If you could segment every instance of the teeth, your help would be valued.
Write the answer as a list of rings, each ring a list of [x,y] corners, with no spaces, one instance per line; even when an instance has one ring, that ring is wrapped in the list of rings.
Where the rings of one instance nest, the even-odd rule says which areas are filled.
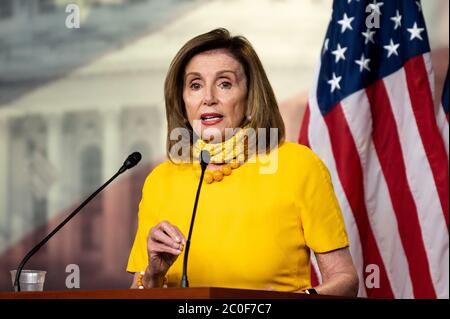
[[[222,118],[221,116],[205,116],[207,117],[202,117],[203,120],[209,120],[213,119]]]

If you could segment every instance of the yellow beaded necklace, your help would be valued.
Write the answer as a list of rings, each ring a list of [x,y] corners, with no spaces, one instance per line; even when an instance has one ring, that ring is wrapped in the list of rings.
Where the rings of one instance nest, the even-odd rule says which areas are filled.
[[[230,163],[222,165],[219,170],[206,170],[205,172],[204,179],[206,183],[210,184],[215,181],[219,182],[220,181],[225,177],[223,176],[227,176],[231,175],[232,169],[237,169],[240,165],[240,163],[236,160],[234,160],[230,162]],[[195,172],[197,177],[201,177],[201,167],[199,162],[195,162],[194,165]]]
[[[193,146],[194,167],[197,177],[201,177],[201,167],[198,159],[202,150],[207,150],[211,155],[210,163],[217,164],[222,164],[219,170],[205,170],[204,180],[209,184],[215,181],[219,182],[226,176],[230,175],[233,169],[237,168],[243,164],[248,156],[249,145],[245,145],[248,127],[248,126],[240,130],[233,136],[224,142],[220,143],[209,144],[201,139],[198,139]],[[255,139],[250,139],[251,145],[254,143]]]

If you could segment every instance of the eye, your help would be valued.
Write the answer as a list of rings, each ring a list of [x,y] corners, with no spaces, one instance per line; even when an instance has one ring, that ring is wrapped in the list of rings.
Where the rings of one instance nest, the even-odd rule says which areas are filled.
[[[202,86],[198,83],[191,83],[190,85],[190,89],[195,90],[199,90],[201,87]]]
[[[222,82],[219,85],[220,88],[225,89],[229,89],[233,86],[232,85],[230,82],[226,81]]]

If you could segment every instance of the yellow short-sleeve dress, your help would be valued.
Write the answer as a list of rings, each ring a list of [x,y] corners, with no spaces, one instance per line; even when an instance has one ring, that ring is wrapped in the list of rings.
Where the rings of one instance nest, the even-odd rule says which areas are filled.
[[[307,147],[285,141],[268,156],[255,156],[221,181],[210,184],[204,183],[201,191],[190,247],[188,267],[188,279],[191,287],[218,287],[286,291],[292,291],[310,287],[310,249],[318,253],[332,251],[349,245],[341,211],[335,195],[328,170],[318,157]],[[167,161],[154,169],[146,179],[139,209],[139,218],[137,234],[130,254],[127,268],[128,272],[144,271],[148,264],[147,237],[150,229],[159,222],[166,220],[175,225],[187,236],[199,179],[191,164],[175,164]],[[169,270],[167,276],[169,287],[180,286],[184,251]],[[264,167],[276,167],[262,172]]]

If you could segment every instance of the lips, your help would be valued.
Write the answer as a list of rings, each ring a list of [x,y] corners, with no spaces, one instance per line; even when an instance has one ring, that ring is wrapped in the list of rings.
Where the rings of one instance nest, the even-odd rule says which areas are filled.
[[[213,125],[218,123],[222,121],[223,119],[223,115],[219,113],[203,113],[201,116],[201,123],[204,125]]]

